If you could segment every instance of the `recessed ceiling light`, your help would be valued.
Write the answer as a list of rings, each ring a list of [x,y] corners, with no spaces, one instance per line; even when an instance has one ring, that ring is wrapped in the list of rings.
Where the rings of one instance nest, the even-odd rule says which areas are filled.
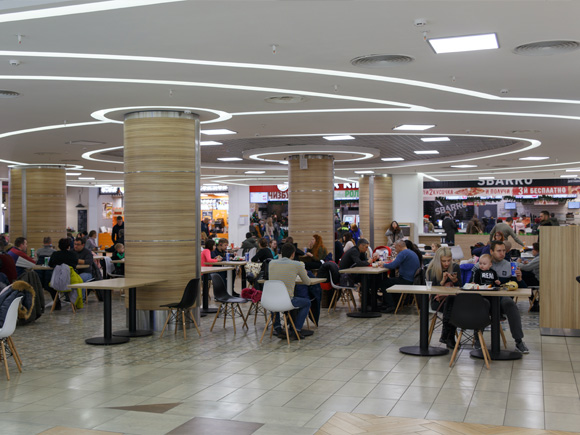
[[[264,171],[245,171],[245,174],[263,174],[266,172]]]
[[[418,131],[422,131],[435,127],[435,125],[423,125],[419,124],[415,125],[409,124],[402,124],[392,129],[395,130],[403,130]]]
[[[202,134],[211,135],[220,135],[237,134],[237,132],[226,129],[213,129],[211,130],[202,130],[201,132]]]
[[[68,172],[67,171],[66,176],[79,176],[83,174],[80,172]]]
[[[420,139],[424,142],[439,142],[450,141],[449,137],[430,137],[428,138],[422,138]]]
[[[78,180],[95,180],[95,178],[93,177],[78,177]]]
[[[370,170],[361,170],[359,171],[354,171],[354,173],[359,174],[374,174],[374,171]]]
[[[562,175],[559,177],[564,178],[576,178],[579,176],[576,174],[573,175],[571,174],[567,175]]]
[[[526,160],[530,161],[545,160],[551,158],[549,157],[531,156],[530,157],[526,157],[520,158],[518,159],[521,160],[526,161]]]
[[[279,161],[279,163],[285,165],[289,165],[289,162],[285,160],[283,161]]]
[[[439,151],[435,150],[424,150],[420,151],[414,151],[414,153],[419,155],[424,154],[439,154]]]
[[[201,185],[205,186],[220,186],[220,184],[214,183],[205,183]]]
[[[497,36],[494,32],[489,34],[484,34],[455,37],[437,38],[428,39],[428,42],[437,54],[473,51],[493,49],[499,48]]]
[[[439,182],[440,180],[436,178],[431,176],[424,173],[418,173],[418,175],[420,175],[433,181]]]
[[[351,140],[355,139],[355,137],[348,135],[335,135],[333,136],[323,136],[323,138],[330,141],[347,140]]]
[[[405,158],[397,157],[391,157],[389,158],[381,158],[382,161],[403,161],[404,159]]]
[[[222,145],[223,143],[215,141],[200,141],[200,145],[203,146],[207,146]]]
[[[454,168],[473,168],[479,166],[477,165],[464,164],[462,165],[452,165],[449,167]]]
[[[575,168],[573,169],[566,169],[566,172],[580,172],[580,168]]]
[[[492,176],[489,176],[485,177],[479,177],[477,178],[483,180],[490,179],[494,179],[496,178]]]
[[[224,161],[224,162],[235,161],[239,161],[243,160],[242,158],[234,157],[228,157],[224,158],[217,158],[217,160]]]

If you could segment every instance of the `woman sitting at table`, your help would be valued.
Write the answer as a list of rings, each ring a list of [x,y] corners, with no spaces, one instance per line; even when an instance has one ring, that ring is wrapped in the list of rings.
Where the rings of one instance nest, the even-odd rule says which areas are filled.
[[[271,258],[275,259],[278,259],[278,247],[277,242],[275,239],[271,239],[269,243],[269,248],[271,252],[273,257]]]
[[[442,247],[437,250],[433,259],[427,268],[426,277],[426,281],[432,281],[434,286],[444,286],[449,287],[462,286],[460,270],[460,266],[452,262],[452,253],[450,247]],[[456,344],[455,337],[456,327],[450,323],[450,319],[454,300],[454,296],[436,295],[431,301],[431,307],[435,310],[441,311],[443,315],[442,330],[440,342],[446,344],[447,348],[454,349]]]
[[[310,270],[319,269],[321,264],[321,260],[323,260],[328,256],[328,252],[323,243],[322,239],[320,235],[314,234],[311,240],[309,248],[305,254],[299,259],[305,263],[306,270]]]
[[[213,258],[211,254],[215,247],[215,241],[211,238],[206,240],[205,244],[205,248],[201,254],[201,266],[211,266],[211,263],[222,261],[222,257],[220,256]]]
[[[261,238],[258,240],[258,244],[260,248],[254,257],[252,257],[251,262],[256,262],[261,263],[265,261],[267,259],[272,259],[273,255],[271,251],[268,246],[268,240],[265,238]]]
[[[351,248],[355,246],[355,244],[353,241],[352,235],[349,233],[344,233],[342,237],[342,241],[344,248],[344,252],[346,252]]]
[[[387,238],[387,245],[392,248],[393,248],[396,242],[404,239],[403,233],[397,221],[392,221],[388,229],[385,234]]]

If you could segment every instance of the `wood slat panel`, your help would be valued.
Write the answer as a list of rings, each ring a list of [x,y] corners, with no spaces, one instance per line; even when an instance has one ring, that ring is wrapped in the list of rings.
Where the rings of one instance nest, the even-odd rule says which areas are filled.
[[[308,169],[300,170],[300,163],[298,159],[290,159],[289,164],[289,234],[294,238],[294,242],[300,247],[308,246],[313,234],[319,234],[330,253],[333,249],[334,239],[333,212],[334,208],[334,168],[332,159],[314,159],[308,159]]]
[[[392,211],[393,207],[392,198],[392,177],[374,177],[374,240],[370,240],[371,246],[375,247],[377,246],[386,245],[387,239],[385,234],[392,221]],[[370,237],[370,185],[369,181],[370,177],[361,177],[359,180],[359,211],[362,235],[366,238]]]
[[[9,194],[10,240],[14,241],[15,239],[23,234],[22,219],[23,216],[22,211],[22,171],[17,168],[10,168]]]
[[[542,227],[540,231],[540,257],[541,295],[540,328],[563,328],[580,329],[580,292],[575,277],[580,275],[580,255],[578,249],[580,242],[580,226],[560,226],[558,227]]]
[[[138,118],[125,121],[125,236],[126,252],[125,273],[127,277],[168,278],[167,282],[137,290],[137,309],[157,310],[161,305],[180,301],[185,287],[189,280],[196,277],[200,259],[199,245],[197,241],[199,233],[199,211],[196,206],[196,192],[199,188],[196,181],[200,179],[196,171],[196,143],[199,127],[198,120],[178,118]]]

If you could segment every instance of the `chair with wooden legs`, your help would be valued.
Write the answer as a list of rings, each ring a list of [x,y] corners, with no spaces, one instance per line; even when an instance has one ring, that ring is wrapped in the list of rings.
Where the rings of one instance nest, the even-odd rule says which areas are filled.
[[[455,347],[452,354],[449,367],[452,367],[457,355],[464,329],[475,330],[479,338],[486,367],[490,368],[491,359],[482,334],[483,330],[491,324],[491,320],[489,310],[490,306],[488,301],[479,294],[475,293],[464,293],[456,295],[453,307],[450,322],[461,330]]]
[[[161,308],[168,308],[169,313],[159,338],[161,339],[167,326],[170,321],[175,323],[175,335],[177,333],[180,317],[183,329],[184,340],[186,337],[186,323],[193,323],[200,337],[202,336],[196,320],[194,316],[191,312],[192,308],[195,308],[200,292],[200,278],[194,278],[189,281],[184,291],[181,301],[178,303],[173,303],[162,305]]]
[[[329,276],[331,286],[335,291],[332,299],[328,309],[328,314],[332,310],[336,310],[336,306],[339,297],[344,305],[345,302],[348,306],[349,312],[356,311],[357,307],[355,298],[354,297],[353,292],[359,289],[356,287],[350,287],[334,284],[332,277],[332,273]],[[351,310],[351,301],[354,307]]]
[[[18,297],[12,301],[6,315],[3,326],[0,329],[0,354],[3,361],[6,375],[8,382],[10,379],[10,375],[7,360],[6,347],[7,345],[13,357],[19,371],[22,372],[22,362],[16,349],[11,337],[15,330],[18,318],[18,308],[23,297]]]
[[[261,302],[261,301],[256,302],[252,301],[250,301],[251,303],[250,307],[247,313],[246,314],[246,319],[248,319],[250,315],[254,314],[254,325],[256,325],[257,317],[260,312],[264,312],[263,313],[267,322],[267,311],[262,307]]]
[[[263,307],[271,313],[267,321],[260,340],[260,344],[261,344],[268,328],[271,324],[270,337],[272,339],[274,328],[274,317],[277,312],[283,314],[284,325],[286,333],[287,343],[290,344],[290,338],[288,328],[288,320],[291,324],[298,341],[300,341],[300,336],[295,327],[292,317],[288,312],[297,308],[293,306],[285,284],[281,281],[275,280],[269,280],[264,283],[262,298],[261,302]]]
[[[219,315],[223,315],[223,327],[225,328],[228,315],[231,315],[234,331],[236,333],[235,317],[238,311],[241,316],[243,321],[243,327],[249,328],[248,327],[246,319],[241,309],[240,305],[249,302],[249,300],[244,298],[231,296],[227,291],[226,286],[221,276],[216,273],[212,273],[211,276],[213,287],[214,298],[219,304],[214,320],[210,329],[212,332]]]

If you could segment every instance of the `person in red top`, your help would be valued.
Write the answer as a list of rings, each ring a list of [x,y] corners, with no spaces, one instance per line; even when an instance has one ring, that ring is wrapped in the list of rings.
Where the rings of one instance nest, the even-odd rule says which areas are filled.
[[[8,253],[13,259],[16,266],[17,274],[18,276],[25,271],[25,268],[18,265],[17,263],[19,257],[32,263],[35,264],[35,260],[26,254],[27,248],[27,239],[23,237],[18,237],[14,243],[14,247],[9,250]]]
[[[205,241],[205,248],[201,254],[201,266],[212,266],[208,263],[213,263],[217,262],[222,261],[222,256],[217,256],[213,259],[211,254],[215,247],[215,242],[212,238]]]

